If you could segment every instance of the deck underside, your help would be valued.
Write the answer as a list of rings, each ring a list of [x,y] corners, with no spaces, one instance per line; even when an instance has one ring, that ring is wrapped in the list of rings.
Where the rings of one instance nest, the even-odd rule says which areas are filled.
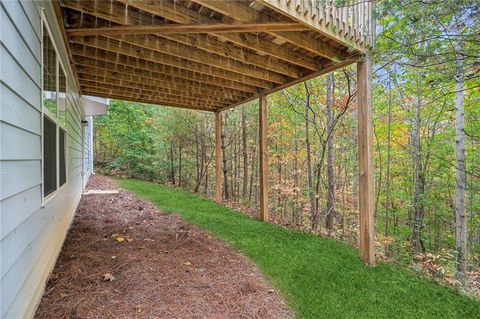
[[[237,105],[288,86],[347,65],[357,60],[367,46],[349,27],[348,9],[343,20],[334,12],[342,13],[342,9],[328,11],[336,26],[332,28],[333,24],[320,17],[321,7],[314,11],[301,7],[295,7],[295,2],[274,1],[162,0],[142,1],[138,0],[86,1],[63,0],[58,2],[58,17],[64,27],[64,33],[68,41],[72,62],[82,94],[209,111],[218,111]],[[299,19],[298,12],[302,12],[303,19]],[[315,1],[305,1],[314,6]]]

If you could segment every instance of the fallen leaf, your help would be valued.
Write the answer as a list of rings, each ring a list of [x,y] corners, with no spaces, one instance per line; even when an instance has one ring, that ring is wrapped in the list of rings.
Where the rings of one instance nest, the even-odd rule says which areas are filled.
[[[117,236],[115,239],[116,241],[120,243],[125,241],[125,238],[121,236]]]
[[[115,280],[115,277],[110,273],[105,273],[103,276],[103,280],[105,281],[109,281],[111,282]]]
[[[184,262],[184,265],[190,266],[191,264],[191,263],[187,261],[188,262]]]

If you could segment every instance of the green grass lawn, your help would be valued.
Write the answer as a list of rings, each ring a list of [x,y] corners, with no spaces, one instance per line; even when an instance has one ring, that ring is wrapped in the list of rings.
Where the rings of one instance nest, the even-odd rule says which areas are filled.
[[[367,267],[360,261],[356,250],[339,242],[253,220],[197,195],[151,183],[135,180],[118,180],[120,185],[150,201],[165,212],[178,213],[190,223],[206,230],[234,246],[255,262],[272,283],[284,296],[299,318],[480,318],[480,303],[418,276],[411,272],[393,265],[381,264],[374,268]]]

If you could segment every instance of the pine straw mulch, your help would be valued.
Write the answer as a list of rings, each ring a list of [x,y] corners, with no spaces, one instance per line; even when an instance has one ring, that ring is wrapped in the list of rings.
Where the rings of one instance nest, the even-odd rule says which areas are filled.
[[[86,189],[119,189],[119,194],[84,195],[78,209],[36,314],[36,318],[205,318],[289,318],[293,316],[277,292],[272,289],[256,267],[246,258],[224,243],[205,232],[188,224],[180,216],[162,213],[151,204],[119,188],[110,178],[94,175]]]

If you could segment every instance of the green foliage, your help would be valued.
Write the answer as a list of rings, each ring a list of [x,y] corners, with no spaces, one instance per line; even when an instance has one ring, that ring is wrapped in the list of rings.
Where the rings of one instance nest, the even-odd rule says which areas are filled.
[[[179,214],[189,222],[210,232],[237,248],[255,262],[287,299],[299,318],[463,318],[480,318],[480,302],[462,296],[450,289],[421,278],[410,272],[395,266],[381,263],[377,268],[366,267],[359,259],[354,249],[334,240],[319,237],[269,224],[258,222],[194,194],[136,180],[117,180],[121,185],[153,203],[164,211]]]
[[[98,164],[102,165],[109,169],[120,170],[128,174],[133,177],[139,177],[151,180],[158,178],[159,163],[157,158],[158,148],[156,140],[160,133],[157,123],[155,123],[154,118],[161,114],[160,108],[154,106],[138,104],[122,101],[112,101],[106,116],[95,118],[95,125],[97,137],[95,148],[95,158]],[[112,157],[107,157],[108,152]]]

